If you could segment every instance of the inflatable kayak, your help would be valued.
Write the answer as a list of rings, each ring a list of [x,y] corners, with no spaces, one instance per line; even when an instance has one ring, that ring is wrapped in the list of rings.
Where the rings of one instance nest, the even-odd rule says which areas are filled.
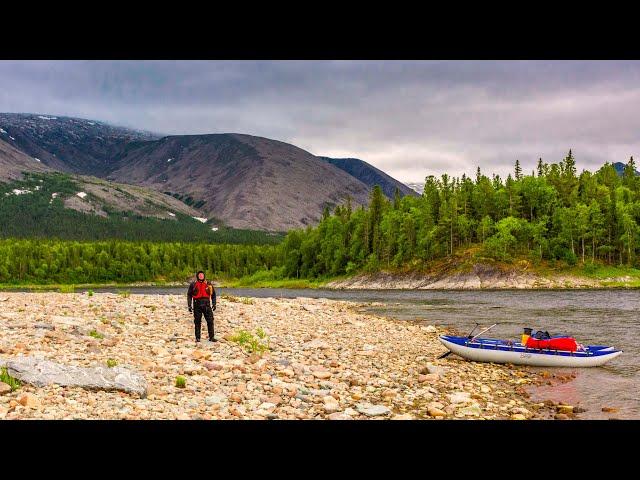
[[[519,365],[525,365],[549,367],[591,367],[600,366],[619,356],[623,352],[612,347],[597,345],[589,345],[575,351],[552,348],[532,348],[517,342],[496,339],[482,338],[472,338],[461,336],[442,335],[438,338],[451,352],[469,360],[481,362],[508,363]]]

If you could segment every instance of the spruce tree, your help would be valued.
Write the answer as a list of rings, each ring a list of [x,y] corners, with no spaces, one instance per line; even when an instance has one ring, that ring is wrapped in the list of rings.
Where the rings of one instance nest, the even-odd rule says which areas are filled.
[[[520,180],[522,177],[522,168],[521,168],[519,160],[517,159],[515,163],[515,178],[516,180]]]

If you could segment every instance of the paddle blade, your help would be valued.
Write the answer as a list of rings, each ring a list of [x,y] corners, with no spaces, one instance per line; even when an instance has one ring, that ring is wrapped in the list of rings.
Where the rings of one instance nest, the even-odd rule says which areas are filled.
[[[452,353],[451,351],[448,351],[446,352],[437,358],[440,359],[444,358],[446,357]]]

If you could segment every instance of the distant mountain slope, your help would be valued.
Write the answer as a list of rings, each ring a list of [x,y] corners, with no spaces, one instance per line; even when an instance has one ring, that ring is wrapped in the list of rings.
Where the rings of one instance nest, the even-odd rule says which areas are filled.
[[[159,138],[158,135],[126,128],[112,126],[101,122],[76,118],[34,114],[0,113],[0,138],[30,156],[38,158],[47,166],[60,171],[98,176],[102,176],[113,169],[113,163],[119,158],[125,147],[133,142],[153,140]]]
[[[412,183],[408,183],[407,186],[414,190],[416,192],[421,195],[423,193],[424,189],[424,182],[416,183],[418,182],[414,182]]]
[[[618,175],[622,176],[623,175],[626,164],[621,162],[616,162],[612,164],[614,165],[613,166],[618,174]],[[640,175],[640,172],[636,170],[636,175]]]
[[[396,189],[397,187],[402,195],[408,195],[417,196],[416,192],[406,185],[398,181],[379,169],[362,160],[354,158],[341,158],[319,157],[353,176],[368,186],[372,187],[379,184],[383,192],[388,198],[393,198]]]
[[[325,205],[332,207],[343,202],[349,195],[356,205],[368,202],[368,186],[342,170],[295,146],[271,139],[240,134],[212,134],[205,135],[171,136],[129,149],[120,161],[121,166],[107,177],[112,180],[148,186],[170,194],[179,193],[190,196],[205,216],[218,218],[234,228],[253,228],[275,231],[281,231],[313,224],[319,220]]]
[[[92,177],[47,172],[43,173],[26,173],[21,180],[0,183],[0,238],[53,238],[83,240],[102,240],[109,239],[222,243],[274,243],[280,238],[261,232],[236,230],[210,223],[205,223],[197,211],[172,197],[139,186],[116,184]]]
[[[12,145],[4,141],[3,135],[0,131],[0,182],[6,182],[12,180],[17,180],[23,177],[22,172],[26,171],[31,172],[40,172],[51,171],[48,167],[38,160],[13,147]]]
[[[320,218],[325,207],[333,208],[350,197],[354,205],[368,203],[369,191],[373,185],[380,184],[387,196],[392,197],[397,186],[403,194],[413,194],[409,188],[367,163],[356,159],[323,159],[290,144],[265,138],[241,134],[186,135],[162,137],[151,133],[113,126],[91,120],[40,114],[0,113],[0,140],[6,143],[5,161],[0,165],[0,177],[15,179],[26,166],[28,171],[42,171],[48,168],[57,171],[91,176],[127,184],[147,187],[162,193],[172,200],[179,199],[197,212],[196,216],[237,228],[283,231],[315,224]],[[141,213],[143,203],[130,198],[131,203]],[[119,200],[112,194],[106,203]],[[76,198],[69,205],[80,203]],[[87,211],[99,214],[99,209]]]

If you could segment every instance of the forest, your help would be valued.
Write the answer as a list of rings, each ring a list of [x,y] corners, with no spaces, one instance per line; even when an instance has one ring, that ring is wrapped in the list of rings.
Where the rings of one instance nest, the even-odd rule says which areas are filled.
[[[612,265],[638,266],[640,207],[640,182],[632,156],[620,176],[612,164],[607,163],[594,173],[584,170],[578,175],[574,155],[570,152],[561,162],[549,164],[539,160],[536,169],[529,174],[524,173],[519,161],[515,162],[514,172],[503,179],[494,174],[489,178],[478,168],[474,179],[468,177],[430,176],[425,179],[424,194],[419,198],[397,195],[389,201],[377,187],[372,190],[368,207],[353,209],[349,202],[336,208],[333,213],[326,210],[318,227],[289,232],[282,245],[282,276],[294,278],[330,277],[364,271],[399,268],[419,268],[432,260],[452,255],[457,249],[478,246],[480,256],[506,262],[524,257],[533,262],[563,262],[567,265],[602,263]]]
[[[137,233],[125,230],[128,238],[93,241],[75,241],[65,238],[39,240],[11,235],[0,241],[0,283],[90,283],[152,281],[184,281],[200,268],[219,278],[237,279],[242,277],[266,281],[280,279],[324,279],[357,273],[391,269],[421,270],[432,261],[451,256],[462,249],[473,249],[479,257],[508,263],[524,258],[536,265],[544,261],[556,266],[593,265],[640,266],[640,180],[632,157],[620,172],[608,162],[594,173],[584,170],[578,175],[574,155],[570,152],[560,163],[547,164],[540,159],[535,170],[525,175],[517,160],[513,172],[504,179],[497,175],[485,176],[478,167],[475,179],[467,177],[430,176],[425,179],[424,194],[419,197],[395,195],[393,199],[386,198],[378,186],[371,190],[369,205],[353,208],[349,200],[330,211],[327,207],[318,226],[290,231],[278,244],[251,244],[251,238],[244,238],[244,244],[214,243],[209,239],[194,237],[189,242],[165,241],[166,230],[137,240],[145,231],[142,222]],[[58,220],[54,217],[62,230],[72,232],[72,218]],[[16,225],[26,226],[30,223],[14,218]],[[6,208],[2,222],[10,221]],[[185,230],[180,233],[187,236],[192,232]],[[6,233],[7,223],[1,229]]]
[[[202,269],[208,272],[236,278],[250,275],[260,270],[269,270],[278,264],[278,250],[276,246],[264,245],[201,244],[170,242],[131,242],[116,240],[92,242],[63,241],[58,240],[8,239],[0,241],[0,284],[46,284],[119,283],[184,280],[194,275],[196,271]]]

